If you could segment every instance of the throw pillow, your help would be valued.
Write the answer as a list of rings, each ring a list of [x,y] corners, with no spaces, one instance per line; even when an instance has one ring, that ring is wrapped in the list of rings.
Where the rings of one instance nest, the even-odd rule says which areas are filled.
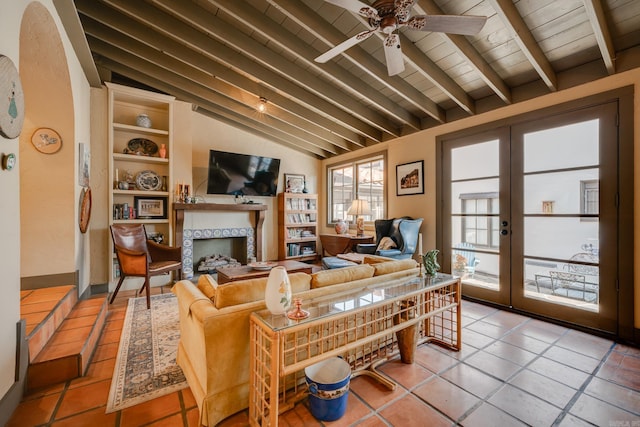
[[[377,246],[377,251],[383,250],[392,249],[397,247],[396,243],[389,237],[383,237],[380,241],[378,247]]]
[[[211,276],[207,274],[204,274],[199,277],[197,284],[198,289],[208,298],[213,302],[215,302],[216,291],[218,287],[217,281]]]

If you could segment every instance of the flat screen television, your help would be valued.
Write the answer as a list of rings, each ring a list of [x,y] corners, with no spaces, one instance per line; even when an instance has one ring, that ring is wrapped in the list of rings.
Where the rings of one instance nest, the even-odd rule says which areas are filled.
[[[280,160],[267,157],[233,153],[214,150],[210,150],[208,169],[207,194],[222,194],[256,196],[275,196],[277,192]]]

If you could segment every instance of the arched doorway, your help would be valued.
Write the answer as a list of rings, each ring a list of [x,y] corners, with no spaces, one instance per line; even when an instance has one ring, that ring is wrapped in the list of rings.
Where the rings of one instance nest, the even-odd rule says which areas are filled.
[[[75,219],[76,198],[75,193],[75,148],[73,96],[66,55],[58,28],[47,8],[38,2],[32,2],[26,7],[20,27],[20,56],[19,67],[25,98],[25,122],[20,138],[20,150],[21,268],[21,282],[33,288],[61,284],[55,282],[74,280],[76,265],[75,235],[77,227]],[[38,128],[52,128],[62,137],[61,149],[53,154],[46,154],[36,150],[31,141],[32,136]]]

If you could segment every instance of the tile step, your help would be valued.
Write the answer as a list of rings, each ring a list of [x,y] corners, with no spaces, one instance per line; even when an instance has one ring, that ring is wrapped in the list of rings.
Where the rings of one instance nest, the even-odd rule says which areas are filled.
[[[30,361],[34,360],[46,345],[59,327],[72,310],[78,301],[77,288],[73,285],[67,285],[33,290],[21,291],[21,317],[25,319]]]
[[[27,377],[27,390],[34,390],[83,376],[86,371],[106,321],[108,303],[106,297],[79,301],[40,352],[29,365]]]

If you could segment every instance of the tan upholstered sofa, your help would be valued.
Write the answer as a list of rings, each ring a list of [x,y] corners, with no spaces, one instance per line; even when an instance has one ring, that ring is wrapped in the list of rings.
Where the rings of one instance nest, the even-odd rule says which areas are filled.
[[[197,285],[185,280],[177,282],[172,290],[178,296],[181,335],[177,358],[177,362],[182,369],[198,404],[201,425],[214,426],[225,418],[248,407],[249,381],[249,317],[252,312],[266,308],[264,301],[266,278],[239,281],[220,285],[209,275],[204,275],[199,278]],[[364,264],[348,268],[320,271],[314,274],[294,273],[289,275],[294,295],[306,300],[319,296],[374,284],[384,281],[419,274],[418,264],[411,259],[397,261],[374,256],[366,258]]]

